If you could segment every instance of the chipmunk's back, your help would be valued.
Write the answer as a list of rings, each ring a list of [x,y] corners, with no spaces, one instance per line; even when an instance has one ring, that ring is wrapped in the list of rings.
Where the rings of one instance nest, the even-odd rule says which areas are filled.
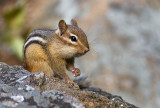
[[[53,37],[51,36],[55,36],[54,35],[55,30],[45,29],[37,29],[33,31],[32,31],[27,38],[24,45],[24,55],[26,50],[26,49],[30,44],[35,43],[40,44],[44,44],[49,40]]]

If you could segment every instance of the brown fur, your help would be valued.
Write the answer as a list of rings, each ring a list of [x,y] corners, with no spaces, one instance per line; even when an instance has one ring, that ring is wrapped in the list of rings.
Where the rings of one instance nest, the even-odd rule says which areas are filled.
[[[77,23],[75,19],[71,21],[72,25],[66,25],[65,21],[63,20],[61,20],[58,25],[59,27],[59,33],[54,32],[52,37],[47,37],[49,38],[47,43],[45,46],[45,48],[42,44],[34,43],[30,44],[25,50],[26,53],[25,54],[24,60],[26,69],[27,69],[31,72],[35,72],[40,71],[44,72],[46,75],[50,77],[54,75],[52,74],[56,74],[67,81],[67,82],[75,85],[72,80],[71,80],[67,74],[67,69],[77,75],[74,76],[80,75],[80,72],[79,69],[74,67],[74,57],[85,54],[89,49],[89,47],[85,33],[79,28]],[[71,33],[76,35],[77,37],[77,42],[72,42],[70,38],[71,34]],[[78,72],[79,72],[79,73],[75,73]]]
[[[52,77],[52,72],[53,74],[51,67],[50,67],[48,58],[45,52],[42,47],[43,46],[41,46],[38,44],[30,44],[32,45],[28,46],[27,50],[26,48],[25,65],[26,69],[30,71],[30,72],[34,72],[41,71],[45,73],[46,75],[50,77],[51,75]]]

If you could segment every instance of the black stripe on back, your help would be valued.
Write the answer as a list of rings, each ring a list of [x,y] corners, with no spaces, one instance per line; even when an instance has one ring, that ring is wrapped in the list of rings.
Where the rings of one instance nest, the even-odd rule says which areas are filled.
[[[45,44],[37,40],[32,40],[34,41],[30,41],[24,48],[24,54],[25,56],[26,49],[31,43],[32,45],[32,43],[41,45],[43,48],[44,45]],[[36,49],[35,48],[35,50],[36,50]]]
[[[44,37],[40,34],[36,33],[31,35],[26,39],[25,43],[26,42],[31,38],[34,37],[42,37],[42,38]]]

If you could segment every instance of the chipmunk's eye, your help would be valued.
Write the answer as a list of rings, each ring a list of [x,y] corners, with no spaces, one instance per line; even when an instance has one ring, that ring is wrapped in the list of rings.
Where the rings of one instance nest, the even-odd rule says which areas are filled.
[[[76,42],[77,40],[78,39],[74,36],[70,36],[71,41]]]

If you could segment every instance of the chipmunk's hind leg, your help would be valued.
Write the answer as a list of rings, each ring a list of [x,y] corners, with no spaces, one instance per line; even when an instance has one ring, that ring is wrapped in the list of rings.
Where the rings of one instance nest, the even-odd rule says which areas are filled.
[[[28,71],[33,72],[34,72],[40,71],[45,72],[43,73],[49,77],[53,76],[53,72],[51,67],[50,66],[48,62],[49,62],[47,55],[46,56],[45,52],[41,46],[42,45],[36,44],[31,44],[31,45],[27,47],[25,57],[25,67]]]

